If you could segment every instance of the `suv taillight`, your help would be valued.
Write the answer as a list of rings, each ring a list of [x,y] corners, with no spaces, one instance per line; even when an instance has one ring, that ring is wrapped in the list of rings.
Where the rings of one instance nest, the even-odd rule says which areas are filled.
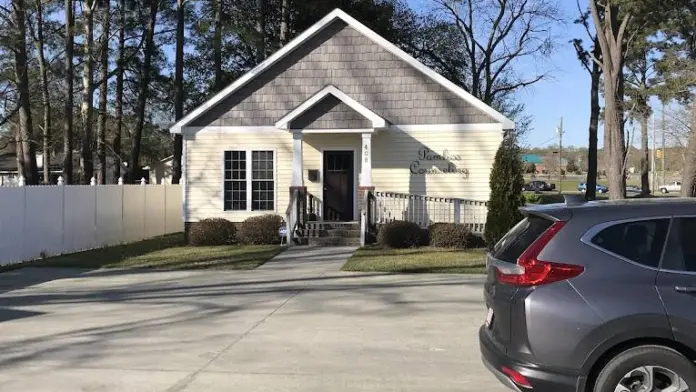
[[[581,274],[585,269],[581,266],[563,264],[539,260],[538,257],[541,252],[551,240],[564,226],[566,222],[560,221],[555,222],[524,251],[518,259],[516,268],[502,270],[497,268],[497,278],[502,283],[518,286],[535,286],[547,284],[572,278]]]

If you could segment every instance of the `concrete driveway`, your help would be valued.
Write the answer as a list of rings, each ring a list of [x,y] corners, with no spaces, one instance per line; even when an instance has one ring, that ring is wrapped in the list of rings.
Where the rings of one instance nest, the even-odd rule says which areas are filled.
[[[481,297],[482,278],[446,275],[391,275],[342,273],[337,271],[353,250],[336,248],[286,252],[279,259],[251,272],[217,271],[153,272],[100,270],[91,272],[61,269],[28,269],[0,274],[0,391],[227,391],[475,391],[500,392],[505,391],[481,365],[476,332],[485,315]]]

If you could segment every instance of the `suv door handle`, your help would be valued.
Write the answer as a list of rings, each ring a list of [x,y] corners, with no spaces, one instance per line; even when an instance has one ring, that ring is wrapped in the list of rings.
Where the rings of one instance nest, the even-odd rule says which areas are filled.
[[[679,286],[675,286],[674,289],[675,291],[683,293],[696,293],[696,287]]]

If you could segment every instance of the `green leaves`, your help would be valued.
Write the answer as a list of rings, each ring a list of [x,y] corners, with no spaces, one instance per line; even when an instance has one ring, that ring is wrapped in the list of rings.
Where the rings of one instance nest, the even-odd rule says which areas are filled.
[[[491,192],[489,202],[489,209],[484,237],[489,247],[493,247],[503,235],[517,223],[522,217],[518,209],[524,205],[524,199],[522,195],[522,190],[524,185],[523,170],[523,165],[520,155],[520,150],[511,136],[507,136],[503,141],[496,155],[490,178]]]

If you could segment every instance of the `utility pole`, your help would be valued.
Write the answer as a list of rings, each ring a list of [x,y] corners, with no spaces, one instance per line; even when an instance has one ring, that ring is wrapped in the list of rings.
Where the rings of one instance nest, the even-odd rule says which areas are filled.
[[[650,168],[651,178],[651,189],[652,193],[655,193],[657,188],[656,179],[656,149],[657,145],[656,140],[656,129],[655,112],[652,115],[652,141],[651,164]]]
[[[665,175],[665,169],[666,155],[665,144],[666,122],[666,108],[665,110],[666,105],[665,101],[662,101],[662,157],[662,185],[666,184]]]
[[[560,125],[557,129],[557,132],[559,136],[559,193],[562,193],[563,185],[562,187],[563,179],[563,166],[562,164],[563,160],[562,156],[563,150],[563,146],[562,142],[563,138],[563,118],[561,117],[560,121]]]

